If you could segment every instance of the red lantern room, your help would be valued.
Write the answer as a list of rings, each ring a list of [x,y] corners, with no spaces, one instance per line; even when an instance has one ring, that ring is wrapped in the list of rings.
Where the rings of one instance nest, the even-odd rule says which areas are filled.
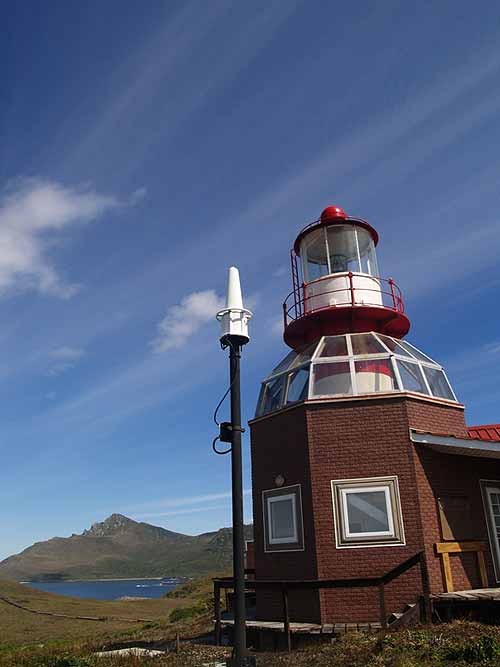
[[[291,252],[293,290],[284,303],[284,338],[286,343],[295,350],[299,350],[324,335],[347,333],[375,332],[401,338],[408,332],[411,323],[405,314],[401,292],[393,280],[380,277],[377,263],[376,250],[378,235],[375,229],[364,220],[347,216],[342,207],[328,206],[318,219],[307,226],[298,234]]]

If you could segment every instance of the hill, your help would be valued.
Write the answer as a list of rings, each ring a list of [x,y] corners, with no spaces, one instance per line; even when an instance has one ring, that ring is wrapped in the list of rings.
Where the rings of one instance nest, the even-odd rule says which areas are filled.
[[[232,557],[232,530],[228,528],[195,536],[184,535],[142,522],[138,522],[119,514],[113,514],[101,523],[95,523],[81,534],[63,538],[57,537],[35,544],[16,555],[11,556],[0,562],[0,578],[14,580],[44,580],[171,576],[194,576],[227,569],[230,565]],[[252,526],[246,526],[247,537],[251,538]]]

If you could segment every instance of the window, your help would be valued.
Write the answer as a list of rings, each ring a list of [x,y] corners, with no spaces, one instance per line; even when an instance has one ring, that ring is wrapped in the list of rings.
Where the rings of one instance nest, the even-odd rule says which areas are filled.
[[[302,368],[290,375],[290,377],[287,395],[287,404],[289,404],[305,400],[308,396],[309,378],[309,368]]]
[[[453,393],[442,370],[426,366],[422,366],[433,396],[444,398],[450,400],[455,400]]]
[[[418,364],[400,359],[398,359],[397,362],[403,386],[403,390],[412,391],[425,394],[429,394],[423,377],[421,368]]]
[[[291,494],[268,498],[269,541],[271,544],[297,542],[296,508],[295,503],[295,494]]]
[[[326,241],[325,230],[322,228],[310,235],[301,250],[301,254],[304,260],[304,274],[306,282],[316,280],[330,273],[327,254],[327,245]]]
[[[372,393],[390,391],[395,391],[396,383],[392,365],[390,359],[378,359],[358,361],[355,362],[355,368],[357,388],[358,393]]]
[[[348,350],[345,336],[338,335],[340,336],[331,336],[325,337],[321,347],[321,351],[319,356],[325,357],[348,356]]]
[[[404,536],[397,476],[364,479],[342,480],[335,480],[331,482],[335,521],[337,548],[350,547],[394,545],[404,545]]]
[[[351,339],[354,355],[377,354],[384,353],[385,351],[381,344],[371,333],[367,334],[360,334],[352,337]]]
[[[265,551],[292,551],[304,549],[303,532],[301,490],[300,484],[292,486],[263,491],[264,528],[265,538]]]
[[[353,394],[352,381],[349,362],[337,362],[335,363],[318,363],[313,368],[313,393],[315,396],[328,395]]]
[[[263,400],[263,406],[262,410],[263,414],[278,409],[281,405],[282,396],[285,380],[285,376],[281,375],[276,379],[271,381],[266,385]]]
[[[327,235],[331,273],[340,273],[349,271],[358,272],[360,271],[359,249],[358,244],[356,227],[347,225],[338,224],[327,228]]]

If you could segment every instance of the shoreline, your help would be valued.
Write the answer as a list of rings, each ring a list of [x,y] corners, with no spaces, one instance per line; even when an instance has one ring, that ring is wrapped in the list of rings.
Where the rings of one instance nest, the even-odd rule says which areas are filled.
[[[161,581],[165,579],[174,579],[186,580],[186,577],[126,577],[121,578],[100,578],[90,579],[86,578],[74,579],[46,580],[28,580],[17,582],[23,584],[38,583],[47,584],[85,582],[132,581]]]

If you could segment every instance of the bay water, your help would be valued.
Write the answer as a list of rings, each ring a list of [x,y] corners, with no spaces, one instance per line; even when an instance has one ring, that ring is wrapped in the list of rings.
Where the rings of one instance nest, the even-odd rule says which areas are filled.
[[[102,600],[114,600],[124,597],[160,598],[170,591],[176,588],[184,580],[173,578],[160,579],[133,579],[111,580],[87,580],[43,582],[21,582],[29,586],[44,591],[61,595]]]

